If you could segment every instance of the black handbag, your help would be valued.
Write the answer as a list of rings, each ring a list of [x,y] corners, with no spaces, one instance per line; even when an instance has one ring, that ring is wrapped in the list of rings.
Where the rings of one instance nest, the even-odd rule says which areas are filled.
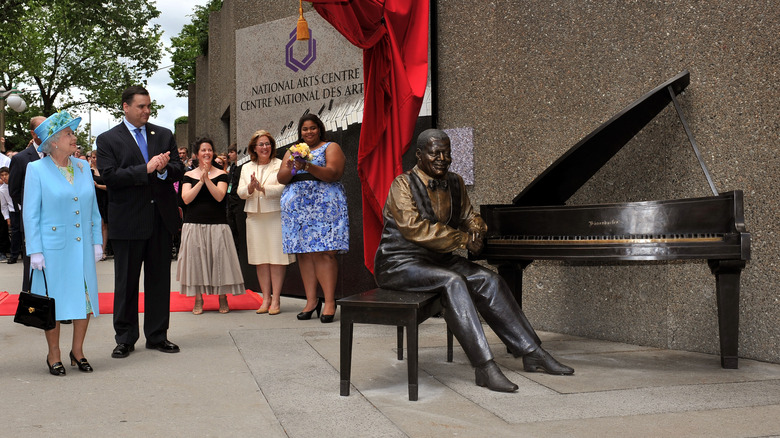
[[[18,305],[13,322],[45,330],[50,330],[56,328],[55,311],[55,299],[48,296],[48,287],[44,270],[42,271],[44,280],[46,296],[40,295],[25,291],[20,292]],[[32,280],[34,270],[31,270],[30,277],[30,289],[32,289]]]

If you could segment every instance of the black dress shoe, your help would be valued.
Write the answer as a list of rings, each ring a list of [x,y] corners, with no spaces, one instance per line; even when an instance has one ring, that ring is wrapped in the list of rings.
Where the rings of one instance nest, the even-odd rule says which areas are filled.
[[[121,344],[121,343],[116,346],[112,352],[111,356],[114,358],[124,358],[129,356],[130,352],[134,351],[134,346],[129,344]]]
[[[146,349],[155,349],[161,352],[170,353],[177,353],[181,350],[177,345],[167,340],[165,340],[159,343],[152,343],[146,342]]]
[[[83,372],[93,372],[93,369],[89,363],[86,358],[84,358],[77,360],[75,356],[71,350],[69,355],[71,360],[71,366],[78,366],[78,369]]]
[[[17,263],[17,257],[13,256],[7,259],[7,264],[13,264]]]
[[[574,374],[574,369],[560,363],[556,360],[547,352],[540,347],[537,348],[537,349],[530,353],[523,356],[523,360],[524,370],[528,372],[534,372],[540,369],[548,374],[561,375],[569,375]]]
[[[505,377],[499,368],[492,359],[475,369],[476,384],[481,387],[486,387],[491,390],[499,392],[513,392],[517,390],[518,386]]]
[[[55,362],[54,364],[50,364],[47,357],[46,362],[48,369],[49,367],[49,372],[53,375],[58,376],[62,376],[66,375],[66,371],[62,363],[63,362]]]

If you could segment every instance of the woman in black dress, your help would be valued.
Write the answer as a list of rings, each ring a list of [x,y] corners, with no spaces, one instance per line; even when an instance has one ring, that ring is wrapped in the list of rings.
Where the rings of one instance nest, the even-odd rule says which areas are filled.
[[[177,270],[177,279],[181,284],[181,294],[197,297],[192,312],[200,315],[203,311],[203,294],[212,295],[219,295],[219,313],[229,312],[227,294],[237,295],[245,293],[244,283],[236,250],[226,216],[226,195],[229,176],[222,170],[212,166],[214,155],[213,141],[207,138],[197,139],[194,145],[194,151],[197,155],[197,167],[185,173],[181,185],[182,200],[187,206],[184,214]]]

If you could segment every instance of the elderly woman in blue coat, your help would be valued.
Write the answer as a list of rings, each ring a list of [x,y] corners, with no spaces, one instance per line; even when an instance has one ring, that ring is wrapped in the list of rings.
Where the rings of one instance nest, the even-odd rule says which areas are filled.
[[[96,262],[102,258],[101,218],[98,211],[93,180],[88,162],[70,156],[77,150],[75,131],[82,118],[74,118],[64,110],[47,118],[34,132],[43,141],[37,150],[48,155],[28,165],[25,179],[23,216],[27,253],[30,257],[33,276],[32,291],[43,295],[45,291],[43,270],[45,270],[49,296],[55,299],[56,328],[44,332],[49,349],[46,362],[51,374],[61,376],[66,374],[59,346],[60,320],[73,320],[73,336],[70,354],[71,366],[78,366],[79,371],[88,372],[94,370],[84,356],[83,347],[90,315],[98,316],[99,310],[96,270]]]

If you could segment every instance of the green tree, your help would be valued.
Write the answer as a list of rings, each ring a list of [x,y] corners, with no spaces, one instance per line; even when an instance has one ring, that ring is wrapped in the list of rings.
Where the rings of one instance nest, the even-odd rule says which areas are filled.
[[[27,101],[30,107],[40,106],[40,113],[47,116],[57,111],[77,107],[82,111],[90,108],[108,110],[119,116],[121,93],[129,84],[145,84],[144,79],[152,75],[158,66],[162,55],[160,39],[162,32],[159,25],[151,25],[150,21],[160,15],[152,0],[7,0],[10,7],[3,6],[3,25],[0,37],[0,86],[24,88],[32,99]],[[24,135],[15,122],[10,128],[16,135]],[[28,120],[31,114],[27,111],[22,118]]]
[[[222,6],[222,0],[211,0],[204,6],[195,6],[194,13],[190,15],[192,22],[183,26],[182,31],[176,36],[171,38],[171,46],[168,50],[171,54],[173,65],[169,70],[169,75],[172,81],[168,84],[177,91],[177,96],[186,98],[189,85],[195,82],[195,70],[197,56],[208,54],[208,42],[209,14],[214,11],[219,11]]]

